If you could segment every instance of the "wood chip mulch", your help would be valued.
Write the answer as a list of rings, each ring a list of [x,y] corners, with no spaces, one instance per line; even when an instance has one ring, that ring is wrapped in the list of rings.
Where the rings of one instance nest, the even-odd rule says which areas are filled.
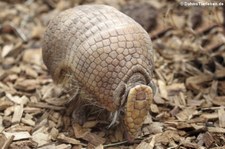
[[[69,1],[57,0],[2,0],[0,4],[0,149],[70,149],[93,148],[101,149],[106,148],[112,149],[127,148],[147,149],[180,148],[184,149],[189,148],[205,148],[220,149],[225,148],[225,2],[223,7],[187,7],[179,5],[179,1],[162,0],[158,1],[150,0],[141,0],[140,4],[134,1],[120,0],[111,1],[105,0],[73,0]],[[158,90],[151,108],[150,114],[143,127],[141,136],[131,144],[125,141],[119,127],[107,129],[108,122],[98,120],[92,115],[83,126],[74,123],[70,115],[71,109],[68,103],[71,98],[64,89],[54,84],[42,60],[41,49],[41,40],[49,19],[64,10],[77,5],[87,3],[100,3],[114,6],[135,19],[148,31],[152,39],[155,52],[155,74],[154,81],[157,86]]]

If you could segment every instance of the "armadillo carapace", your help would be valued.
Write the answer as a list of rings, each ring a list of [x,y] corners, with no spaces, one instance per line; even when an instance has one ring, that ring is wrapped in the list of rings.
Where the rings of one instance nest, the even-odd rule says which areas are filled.
[[[43,59],[51,75],[56,83],[63,83],[67,78],[67,74],[72,74],[74,80],[78,82],[80,89],[91,95],[94,99],[101,107],[106,109],[111,112],[116,112],[122,115],[122,123],[127,132],[128,138],[134,138],[139,131],[148,113],[153,97],[153,89],[151,86],[152,75],[154,67],[153,62],[153,52],[151,40],[147,32],[136,22],[132,19],[111,6],[101,5],[82,5],[62,12],[57,16],[51,20],[44,35],[43,42]]]

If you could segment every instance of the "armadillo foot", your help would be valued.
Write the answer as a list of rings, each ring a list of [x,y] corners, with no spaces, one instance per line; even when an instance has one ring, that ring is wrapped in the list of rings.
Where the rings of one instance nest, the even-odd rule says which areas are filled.
[[[80,98],[79,94],[75,94],[77,95],[71,97],[72,99],[68,104],[68,109],[67,107],[66,114],[68,115],[72,115],[73,120],[74,122],[79,124],[82,125],[86,122],[87,118],[87,113],[88,113],[86,105],[85,107],[86,103],[82,98]]]
[[[87,109],[86,111],[85,107],[81,107],[81,108],[74,110],[72,114],[72,119],[73,117],[74,122],[79,124],[82,125],[86,122],[87,118]]]

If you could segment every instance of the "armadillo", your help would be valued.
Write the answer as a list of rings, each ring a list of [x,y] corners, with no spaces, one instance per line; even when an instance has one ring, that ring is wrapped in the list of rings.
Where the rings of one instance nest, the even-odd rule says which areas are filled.
[[[79,87],[79,90],[84,92],[93,98],[88,102],[96,102],[100,107],[105,109],[110,112],[119,114],[121,118],[121,123],[124,127],[127,139],[132,140],[138,135],[143,124],[150,109],[150,106],[153,100],[154,92],[155,88],[152,82],[153,71],[154,67],[152,43],[148,33],[136,22],[131,18],[111,6],[103,5],[82,5],[64,11],[50,21],[43,38],[43,59],[54,81],[59,84],[65,84],[65,82],[71,81],[67,75],[68,73]],[[82,105],[78,105],[76,111],[81,111]]]

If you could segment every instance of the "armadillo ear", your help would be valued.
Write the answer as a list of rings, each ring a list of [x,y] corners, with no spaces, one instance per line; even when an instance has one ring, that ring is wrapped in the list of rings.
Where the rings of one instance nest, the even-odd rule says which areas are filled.
[[[127,93],[127,85],[123,82],[121,82],[115,90],[113,95],[115,102],[115,104],[120,107],[121,107],[125,104]]]
[[[152,79],[149,84],[147,85],[151,87],[154,97],[158,91],[158,90],[154,82],[153,81]]]

